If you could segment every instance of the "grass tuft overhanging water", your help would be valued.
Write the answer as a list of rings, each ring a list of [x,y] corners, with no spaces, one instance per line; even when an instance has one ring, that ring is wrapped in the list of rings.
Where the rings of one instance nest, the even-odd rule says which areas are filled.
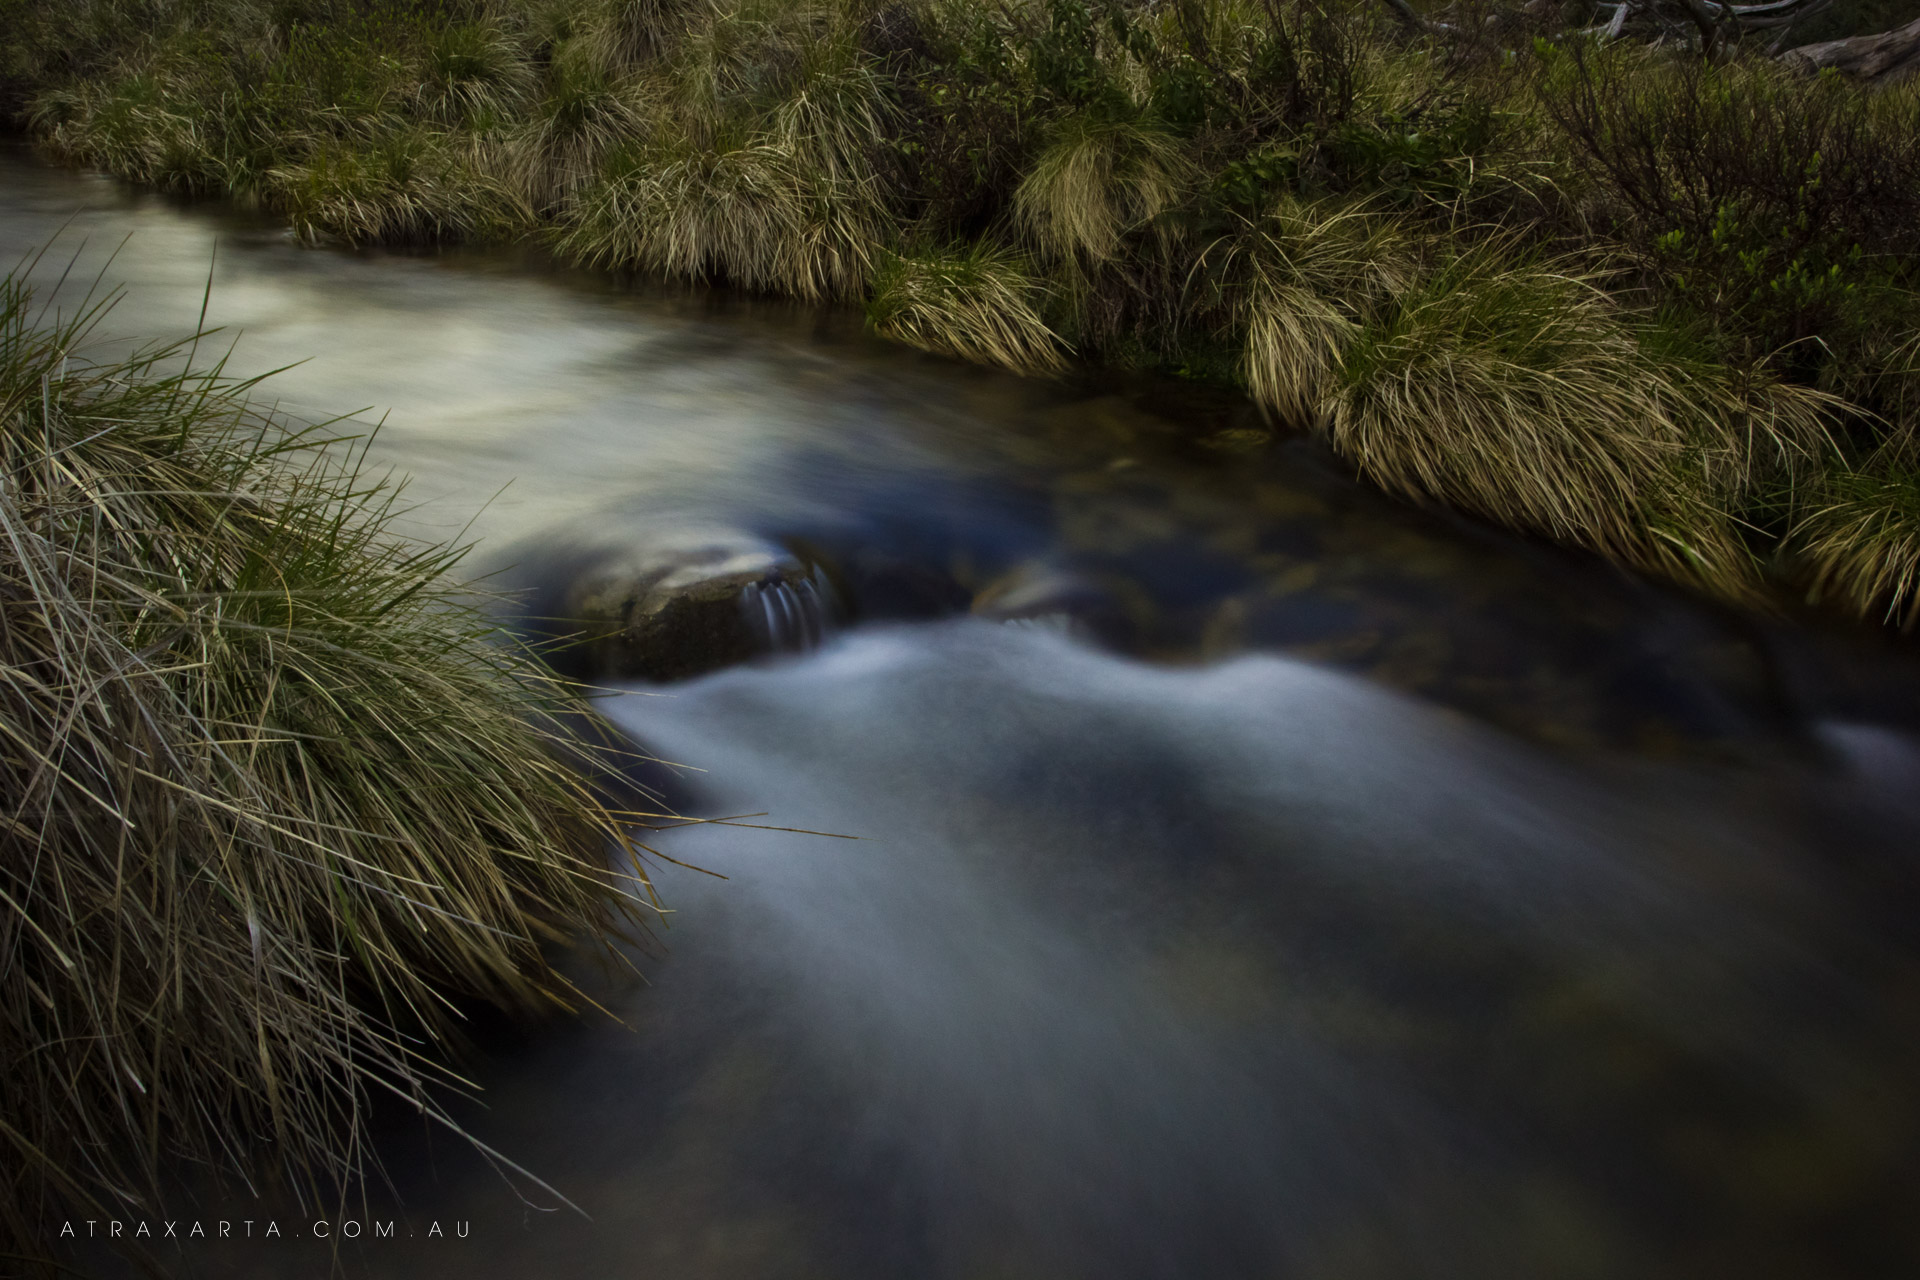
[[[0,1091],[0,1234],[22,1250],[59,1211],[105,1217],[158,1213],[176,1201],[182,1171],[322,1206],[364,1173],[367,1114],[388,1097],[445,1124],[463,1002],[477,1000],[528,1013],[574,1007],[581,998],[549,962],[550,943],[612,940],[655,910],[631,815],[614,811],[595,775],[620,763],[576,693],[498,633],[452,576],[461,549],[413,543],[390,531],[397,489],[361,468],[363,449],[329,425],[302,428],[254,407],[253,385],[197,358],[206,336],[115,357],[92,342],[111,297],[63,317],[41,308],[19,272],[0,283],[0,781],[7,817],[0,867]]]

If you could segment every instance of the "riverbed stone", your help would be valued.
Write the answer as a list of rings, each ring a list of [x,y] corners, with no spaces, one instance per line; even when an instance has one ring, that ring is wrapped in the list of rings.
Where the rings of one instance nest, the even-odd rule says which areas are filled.
[[[1048,626],[1116,649],[1129,649],[1137,645],[1142,629],[1139,614],[1143,607],[1150,611],[1150,604],[1125,597],[1141,595],[1138,591],[1124,592],[1120,584],[1065,566],[1044,561],[1033,561],[1019,565],[987,584],[974,598],[971,611],[978,616],[1005,623]]]
[[[567,596],[566,611],[594,676],[668,681],[689,678],[757,657],[773,647],[764,627],[757,627],[743,597],[751,591],[785,585],[796,590],[814,580],[814,570],[790,552],[772,543],[723,535],[678,538],[651,544],[580,575]]]

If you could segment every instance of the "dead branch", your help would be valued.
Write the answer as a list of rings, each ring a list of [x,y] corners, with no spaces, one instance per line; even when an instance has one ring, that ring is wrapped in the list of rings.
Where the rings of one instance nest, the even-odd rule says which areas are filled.
[[[1920,71],[1920,18],[1903,27],[1883,33],[1800,46],[1781,55],[1783,63],[1811,73],[1830,68],[1857,79],[1892,82]]]

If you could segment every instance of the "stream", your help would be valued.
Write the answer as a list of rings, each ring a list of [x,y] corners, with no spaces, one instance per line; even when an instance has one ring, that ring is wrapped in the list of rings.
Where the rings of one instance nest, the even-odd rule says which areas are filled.
[[[1823,616],[1745,617],[1570,553],[1386,498],[1308,440],[1278,438],[1236,397],[1174,381],[1106,373],[1035,382],[920,355],[863,334],[859,315],[566,271],[532,251],[382,252],[299,248],[270,220],[48,168],[17,148],[0,153],[0,250],[10,265],[51,244],[33,272],[70,309],[96,280],[125,292],[101,325],[102,350],[218,325],[232,373],[282,369],[260,393],[307,419],[362,409],[373,461],[407,477],[405,529],[476,542],[466,567],[512,593],[508,614],[543,615],[583,566],[691,532],[777,544],[820,565],[820,617],[766,623],[792,650],[674,684],[621,683],[599,705],[653,758],[642,778],[683,814],[755,817],[658,833],[656,883],[672,915],[629,972],[580,967],[580,982],[618,1018],[482,1029],[464,1124],[523,1175],[403,1116],[380,1119],[381,1182],[344,1215],[228,1198],[198,1206],[202,1221],[255,1219],[254,1238],[188,1240],[160,1254],[186,1276],[980,1280],[1819,1279],[1920,1273],[1920,660],[1882,637]]]

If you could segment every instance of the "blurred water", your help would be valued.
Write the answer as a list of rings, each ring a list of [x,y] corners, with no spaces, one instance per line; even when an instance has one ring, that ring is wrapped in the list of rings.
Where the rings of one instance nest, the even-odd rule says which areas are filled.
[[[201,1203],[199,1218],[279,1218],[280,1238],[191,1242],[164,1256],[184,1274],[518,1277],[1668,1277],[1920,1275],[1920,945],[1911,661],[1862,641],[1732,617],[1576,558],[1379,500],[1303,445],[1246,450],[1258,427],[1226,401],[1116,383],[1037,385],[914,356],[861,336],[855,317],[578,279],[525,255],[308,252],[230,210],[188,207],[0,156],[0,252],[85,241],[78,272],[126,284],[111,334],[170,337],[193,325],[211,269],[210,321],[240,330],[236,372],[304,362],[267,384],[300,413],[386,412],[373,456],[413,475],[413,528],[478,535],[477,565],[547,593],[583,555],[699,523],[810,547],[869,600],[951,589],[1014,600],[1103,601],[1097,628],[862,616],[838,632],[772,610],[767,625],[809,651],[679,685],[609,695],[607,712],[662,761],[649,776],[684,811],[818,833],[692,825],[659,836],[660,871],[672,927],[633,977],[581,975],[618,1017],[489,1036],[473,1130],[570,1199],[491,1169],[456,1141],[389,1120],[380,1150],[391,1180],[347,1216],[399,1224],[394,1239],[314,1240],[313,1215],[233,1197]]]
[[[381,426],[376,456],[411,476],[418,529],[446,536],[465,528],[500,546],[568,520],[577,528],[602,527],[611,513],[764,513],[770,505],[807,512],[837,511],[854,492],[937,461],[948,475],[985,450],[975,434],[977,400],[999,407],[1023,398],[1013,379],[959,376],[934,361],[903,370],[897,349],[861,339],[857,322],[826,325],[805,309],[676,291],[649,298],[511,254],[425,255],[302,251],[279,226],[225,209],[130,192],[111,180],[50,170],[16,150],[0,151],[0,261],[10,266],[44,250],[31,276],[47,302],[72,310],[89,289],[121,296],[97,329],[99,352],[191,334],[202,313],[222,339],[202,345],[203,356],[236,341],[228,371],[247,377],[283,367],[261,396],[310,421],[355,411],[358,430]]]

